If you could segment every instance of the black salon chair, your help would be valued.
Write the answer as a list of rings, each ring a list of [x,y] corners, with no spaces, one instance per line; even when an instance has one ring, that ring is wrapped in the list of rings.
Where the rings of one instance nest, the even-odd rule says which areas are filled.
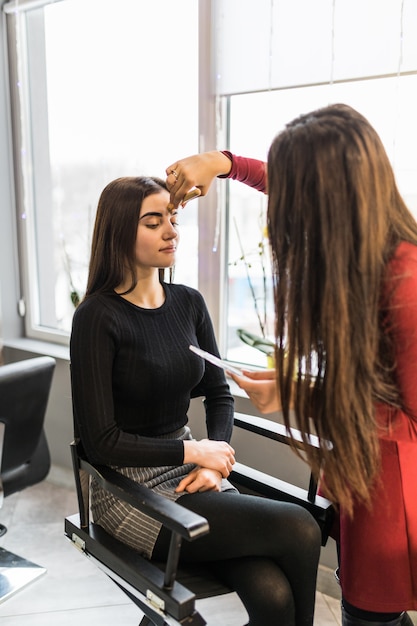
[[[79,508],[79,512],[65,519],[65,533],[71,543],[108,575],[145,614],[139,626],[202,626],[207,623],[196,609],[195,600],[210,597],[230,592],[204,566],[178,567],[179,554],[182,540],[193,541],[209,532],[209,525],[206,519],[132,481],[119,473],[105,466],[94,465],[87,460],[80,440],[71,443],[71,449]],[[103,488],[164,524],[172,533],[169,555],[166,563],[154,563],[142,557],[139,553],[113,537],[89,519],[89,489],[91,476],[95,478]],[[318,522],[322,532],[322,545],[326,544],[333,521],[334,511],[331,503],[316,493],[317,483],[311,478],[306,490],[237,462],[229,479],[241,490],[274,499],[294,502],[308,509]],[[290,439],[284,426],[267,419],[235,413],[235,427],[286,445],[290,445]],[[316,447],[318,443],[316,438],[311,438],[311,445]],[[298,444],[301,449],[304,445],[300,434]]]
[[[44,431],[44,421],[55,364],[55,360],[50,357],[36,357],[17,362],[0,366],[0,514],[4,498],[42,481],[50,470],[50,454]],[[0,547],[0,603],[46,572],[45,569]],[[0,523],[0,536],[4,535],[8,529]]]

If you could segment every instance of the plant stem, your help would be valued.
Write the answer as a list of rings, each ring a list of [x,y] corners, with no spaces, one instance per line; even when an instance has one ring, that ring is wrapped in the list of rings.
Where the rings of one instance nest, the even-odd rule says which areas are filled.
[[[255,311],[258,321],[262,335],[262,337],[265,337],[265,325],[262,320],[260,314],[255,291],[253,285],[250,274],[249,269],[249,265],[246,259],[246,256],[242,244],[239,232],[235,218],[233,218],[235,228],[240,249],[241,253],[241,258],[244,262],[248,284],[250,289],[254,304]]]

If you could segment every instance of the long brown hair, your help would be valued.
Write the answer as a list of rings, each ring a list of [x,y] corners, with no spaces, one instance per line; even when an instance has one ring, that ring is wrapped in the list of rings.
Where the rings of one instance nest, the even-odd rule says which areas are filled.
[[[326,489],[330,497],[352,512],[354,499],[369,503],[371,488],[379,467],[379,448],[375,419],[375,402],[381,401],[395,408],[401,406],[401,395],[395,383],[395,361],[391,338],[384,327],[387,308],[381,307],[382,297],[389,292],[386,283],[386,265],[400,241],[405,240],[417,245],[417,224],[399,194],[392,169],[380,138],[366,119],[349,106],[339,104],[326,107],[295,119],[273,140],[268,157],[268,227],[272,253],[276,315],[276,343],[277,383],[280,391],[285,423],[290,426],[290,404],[294,403],[296,426],[307,434],[314,432],[323,440],[319,454],[308,452],[308,459],[317,476],[324,463]]]
[[[165,182],[157,177],[121,177],[109,183],[102,192],[98,204],[92,240],[88,280],[87,284],[86,297],[98,292],[112,292],[124,279],[127,271],[130,275],[131,283],[127,293],[133,290],[136,285],[136,271],[135,244],[140,213],[143,200],[147,197],[167,189]]]

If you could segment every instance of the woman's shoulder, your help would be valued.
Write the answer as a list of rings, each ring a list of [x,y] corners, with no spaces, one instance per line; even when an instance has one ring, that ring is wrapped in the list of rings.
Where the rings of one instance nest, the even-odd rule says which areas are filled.
[[[391,268],[395,270],[396,273],[405,271],[410,270],[416,267],[417,261],[417,245],[406,241],[402,241],[397,247],[390,262]]]
[[[74,314],[74,320],[87,317],[91,318],[99,316],[101,317],[109,314],[113,314],[118,303],[118,299],[116,295],[108,294],[93,294],[86,297],[77,307]]]
[[[166,284],[166,288],[170,291],[173,296],[179,298],[186,298],[194,302],[204,302],[204,299],[201,293],[196,289],[192,287],[186,285],[174,283],[169,283],[171,284]]]
[[[388,283],[393,289],[391,294],[392,302],[396,307],[407,305],[412,305],[414,309],[417,305],[417,245],[403,241],[397,247],[388,265]]]
[[[401,241],[397,247],[395,254],[404,254],[412,256],[414,256],[414,258],[417,258],[417,244],[406,241]]]

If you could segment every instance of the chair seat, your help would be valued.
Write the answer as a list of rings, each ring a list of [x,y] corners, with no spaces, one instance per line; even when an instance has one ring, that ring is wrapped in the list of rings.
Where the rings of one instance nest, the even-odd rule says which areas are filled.
[[[41,482],[48,474],[50,467],[50,453],[44,430],[44,422],[54,370],[56,363],[53,358],[47,356],[31,358],[0,366],[0,509],[2,504],[2,498]],[[0,602],[3,602],[23,588],[46,573],[46,569],[0,547]],[[0,537],[8,530],[0,523]]]
[[[204,565],[198,565],[190,564],[185,567],[180,565],[177,571],[177,580],[196,595],[196,599],[202,599],[220,595],[224,595],[233,591],[228,587],[222,584],[215,576],[208,567],[204,567]],[[155,562],[155,565],[162,570],[166,567],[166,563],[161,563]]]
[[[39,440],[31,458],[25,463],[11,469],[2,472],[2,478],[4,486],[4,497],[7,497],[23,489],[37,484],[45,479],[49,472],[51,463],[50,458],[50,453],[45,433],[43,429],[39,435]]]
[[[87,528],[81,528],[79,515],[75,514],[65,519],[65,534],[80,550],[95,561],[96,565],[116,582],[126,588],[127,583],[129,593],[142,603],[148,603],[153,601],[165,603],[163,610],[179,620],[193,613],[195,600],[208,597],[230,593],[231,589],[222,585],[214,576],[209,569],[199,565],[178,568],[176,580],[170,590],[164,588],[164,570],[167,564],[150,561],[144,557],[140,553],[113,537],[97,524],[90,522]]]

